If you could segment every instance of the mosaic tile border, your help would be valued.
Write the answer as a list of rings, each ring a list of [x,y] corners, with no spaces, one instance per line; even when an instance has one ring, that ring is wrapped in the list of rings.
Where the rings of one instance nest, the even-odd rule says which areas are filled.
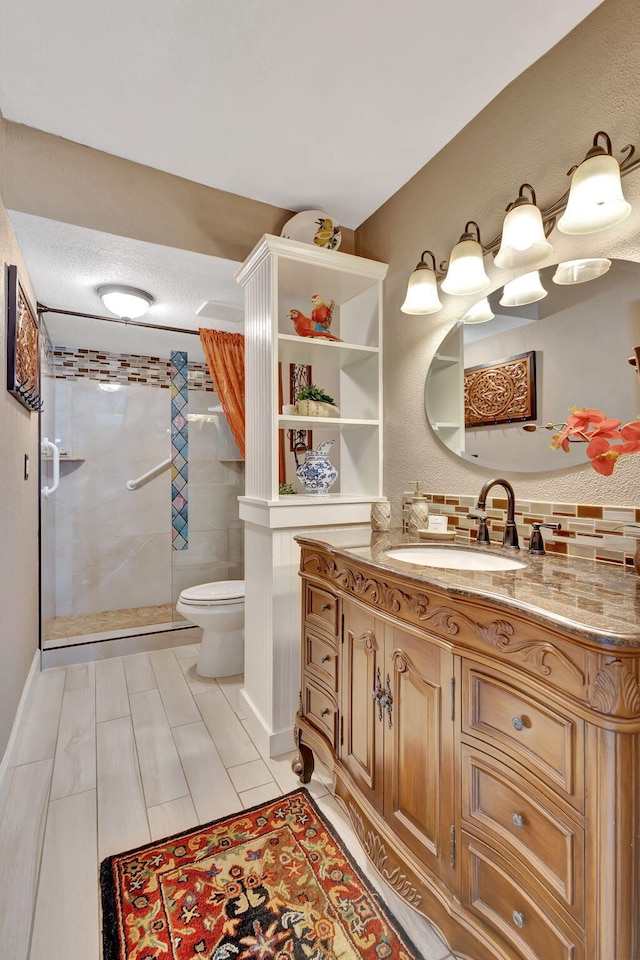
[[[563,528],[559,531],[543,530],[546,552],[608,562],[626,566],[633,570],[633,556],[640,533],[640,529],[634,529],[631,525],[640,524],[640,508],[629,506],[602,506],[517,500],[515,516],[521,547],[528,547],[532,522],[561,523]],[[430,512],[447,515],[449,529],[470,540],[476,539],[477,520],[468,519],[467,515],[475,509],[476,497],[426,493],[422,496],[428,503]],[[490,537],[499,544],[502,540],[507,502],[505,498],[488,497],[486,513],[489,519]],[[403,501],[403,529],[407,529],[409,501]]]
[[[73,379],[86,378],[104,382],[133,383],[169,389],[171,384],[171,360],[150,356],[110,352],[61,346],[56,345],[53,349],[54,376],[58,379]],[[206,363],[188,362],[188,389],[216,392]]]
[[[182,351],[171,351],[171,472],[172,546],[173,550],[188,550],[188,393],[189,387],[187,353]]]

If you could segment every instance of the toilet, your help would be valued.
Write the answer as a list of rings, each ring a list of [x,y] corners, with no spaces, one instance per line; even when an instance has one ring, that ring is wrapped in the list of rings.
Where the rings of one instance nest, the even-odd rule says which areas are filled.
[[[197,673],[204,677],[224,677],[244,672],[244,608],[245,580],[229,580],[208,583],[189,587],[182,591],[176,606],[178,613],[203,629],[201,649],[196,668]]]

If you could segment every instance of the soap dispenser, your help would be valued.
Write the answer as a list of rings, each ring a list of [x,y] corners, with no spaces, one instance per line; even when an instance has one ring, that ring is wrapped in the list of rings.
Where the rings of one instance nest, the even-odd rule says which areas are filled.
[[[408,529],[410,533],[415,534],[426,526],[429,509],[428,502],[424,499],[421,480],[415,480],[415,491],[412,496],[409,509],[408,524]]]

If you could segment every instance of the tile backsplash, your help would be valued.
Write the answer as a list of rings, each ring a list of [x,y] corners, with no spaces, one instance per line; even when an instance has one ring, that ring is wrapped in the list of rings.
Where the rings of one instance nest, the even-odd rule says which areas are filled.
[[[86,378],[103,382],[132,383],[170,388],[171,380],[171,360],[156,357],[118,353],[62,346],[53,347],[53,358],[54,376],[58,379],[71,379]],[[188,385],[190,390],[216,391],[206,363],[189,361],[188,366]]]
[[[522,548],[528,546],[532,522],[561,523],[562,527],[559,531],[543,529],[546,552],[604,561],[632,567],[634,553],[640,529],[634,529],[631,525],[640,523],[640,508],[516,500],[515,518]],[[429,504],[429,512],[447,515],[449,529],[471,540],[475,539],[478,522],[468,518],[468,512],[475,512],[476,498],[469,496],[460,496],[429,492],[422,495]],[[505,497],[488,497],[485,512],[489,519],[490,538],[498,544],[502,541],[507,503]],[[403,528],[406,528],[408,502],[403,507]]]

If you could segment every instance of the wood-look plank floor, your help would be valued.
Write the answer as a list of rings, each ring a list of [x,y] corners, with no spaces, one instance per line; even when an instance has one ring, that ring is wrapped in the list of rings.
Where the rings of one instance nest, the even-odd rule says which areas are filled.
[[[98,869],[103,858],[286,793],[299,785],[289,766],[294,752],[275,758],[262,757],[246,731],[238,698],[242,677],[216,681],[199,678],[194,670],[198,649],[190,646],[47,670],[39,676],[31,706],[22,723],[5,805],[0,812],[0,863],[4,867],[0,895],[0,956],[19,960],[101,960],[101,944]],[[371,869],[343,811],[330,793],[330,777],[320,769],[307,787],[384,900],[400,920],[426,960],[455,960],[432,927],[398,899]]]

